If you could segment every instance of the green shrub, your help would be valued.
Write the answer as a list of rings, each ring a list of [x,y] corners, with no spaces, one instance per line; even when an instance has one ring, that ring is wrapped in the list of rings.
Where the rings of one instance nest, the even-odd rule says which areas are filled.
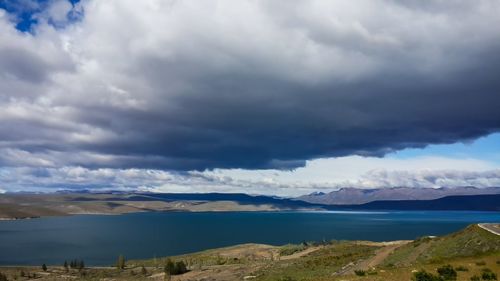
[[[422,271],[415,272],[413,278],[414,281],[443,281],[443,279],[439,276],[434,275],[425,271],[426,270],[420,270]]]
[[[463,266],[459,266],[455,268],[456,271],[460,271],[465,272],[469,271],[467,267]]]
[[[171,259],[167,259],[166,264],[164,268],[165,272],[166,273],[170,275],[177,275],[185,273],[188,271],[184,261],[179,261],[174,263]]]
[[[363,270],[356,270],[354,271],[357,276],[365,276],[366,274],[367,273]]]
[[[482,274],[481,276],[483,280],[497,280],[497,275],[488,268],[486,268],[482,270]]]
[[[449,281],[456,280],[457,278],[457,273],[452,266],[448,264],[437,269],[438,274],[442,277],[443,280]]]

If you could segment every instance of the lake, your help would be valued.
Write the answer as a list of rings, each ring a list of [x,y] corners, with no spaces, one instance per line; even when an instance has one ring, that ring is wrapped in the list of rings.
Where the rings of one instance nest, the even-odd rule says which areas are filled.
[[[114,216],[96,215],[82,215],[66,217],[52,217],[28,220],[0,221],[0,265],[19,265],[62,264],[64,260],[83,259],[87,265],[112,265],[118,255],[123,254],[129,259],[149,258],[173,255],[244,243],[263,243],[277,245],[307,241],[316,241],[337,239],[384,241],[416,238],[425,235],[442,235],[461,229],[471,223],[484,222],[500,222],[500,212],[458,212],[418,211],[409,212],[395,211],[393,212],[222,212],[190,213],[186,212],[154,213],[139,213]]]

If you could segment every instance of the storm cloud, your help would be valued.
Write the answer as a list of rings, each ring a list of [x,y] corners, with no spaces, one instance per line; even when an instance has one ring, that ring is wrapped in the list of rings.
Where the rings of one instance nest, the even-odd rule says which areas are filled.
[[[266,169],[290,169],[303,166],[310,159],[356,155],[377,157],[406,148],[471,140],[500,131],[500,31],[500,1],[270,1],[86,1],[73,5],[61,5],[36,15],[39,21],[28,33],[15,29],[15,17],[0,9],[0,165],[6,167],[42,167],[53,169],[78,166],[88,169],[155,169],[185,171],[221,168]],[[76,21],[66,21],[69,15],[78,12],[81,16]]]

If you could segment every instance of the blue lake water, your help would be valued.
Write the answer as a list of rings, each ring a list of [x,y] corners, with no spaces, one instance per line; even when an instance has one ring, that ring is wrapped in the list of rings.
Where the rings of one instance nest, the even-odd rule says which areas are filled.
[[[383,241],[405,239],[412,239],[425,235],[442,235],[458,230],[472,223],[483,222],[500,222],[500,212],[439,212],[435,211],[415,212],[271,212],[175,213],[140,213],[115,216],[85,215],[66,217],[52,217],[28,220],[8,221],[0,221],[0,265],[22,265],[59,264],[74,258],[83,259],[87,265],[111,265],[119,254],[123,254],[129,259],[148,258],[180,254],[243,243],[263,243],[277,245],[307,241],[316,241],[337,239]]]

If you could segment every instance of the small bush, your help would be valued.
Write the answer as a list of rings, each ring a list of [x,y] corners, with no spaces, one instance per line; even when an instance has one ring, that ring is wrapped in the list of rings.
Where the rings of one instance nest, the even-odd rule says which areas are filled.
[[[470,280],[471,281],[480,281],[481,278],[479,276],[475,275],[471,277]]]
[[[450,281],[458,279],[457,278],[457,273],[451,265],[446,265],[437,269],[438,274],[445,280],[447,281],[450,280]]]
[[[465,272],[469,271],[467,267],[463,266],[459,266],[455,268],[456,271],[460,271]]]
[[[0,281],[8,281],[8,280],[6,275],[0,272]]]
[[[414,281],[443,281],[443,280],[440,276],[436,276],[432,274],[425,271],[426,270],[420,270],[422,271],[415,272],[413,278]]]
[[[483,280],[497,280],[497,275],[488,268],[486,268],[482,270],[482,272],[481,276]]]
[[[167,259],[166,264],[164,268],[165,273],[169,274],[170,275],[177,275],[185,273],[188,271],[184,261],[179,261],[174,263],[171,259]]]
[[[366,274],[367,273],[363,270],[356,270],[354,271],[357,276],[365,276]]]
[[[486,265],[486,262],[482,261],[477,261],[475,264],[478,266],[482,266]]]
[[[42,269],[45,273],[47,271],[47,267],[46,264],[44,264],[42,265]]]

